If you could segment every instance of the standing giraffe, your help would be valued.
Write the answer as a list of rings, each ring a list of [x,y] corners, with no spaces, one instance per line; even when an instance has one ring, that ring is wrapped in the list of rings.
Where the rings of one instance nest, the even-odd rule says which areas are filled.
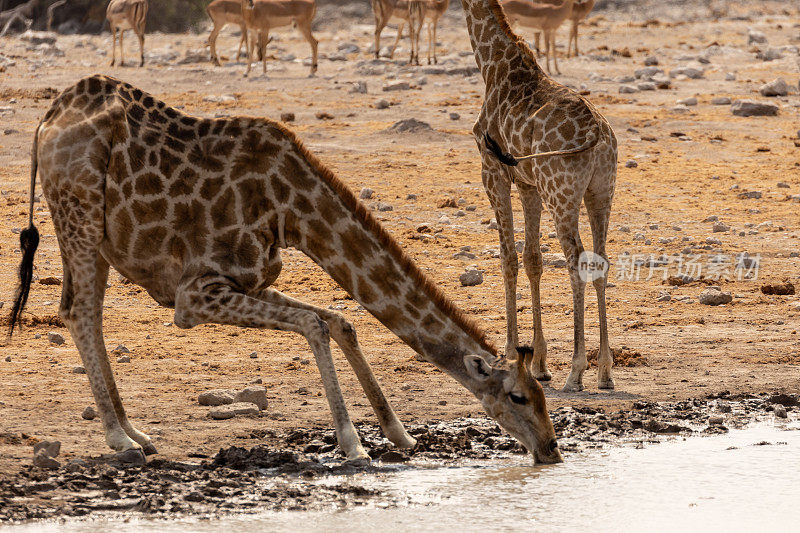
[[[413,447],[415,443],[389,405],[358,344],[353,326],[337,313],[298,301],[270,288],[281,271],[280,248],[295,247],[309,256],[354,298],[415,351],[469,389],[498,423],[526,446],[537,462],[553,463],[561,460],[541,385],[526,371],[523,348],[516,362],[499,359],[480,328],[466,317],[422,272],[348,188],[304,148],[296,136],[278,123],[254,117],[206,119],[185,115],[133,86],[105,76],[92,76],[63,91],[37,128],[33,143],[29,226],[21,234],[20,284],[10,320],[12,330],[26,303],[39,233],[33,224],[33,204],[37,166],[57,236],[63,262],[63,287],[59,313],[68,328],[82,358],[109,444],[124,460],[139,462],[155,450],[149,437],[132,426],[125,413],[106,352],[102,331],[103,299],[110,265],[146,290],[160,304],[175,309],[174,325],[184,329],[208,322],[304,334],[314,354],[334,420],[338,443],[349,460],[368,461],[343,400],[330,350],[330,337],[340,346],[366,394],[387,438],[398,447]]]
[[[511,29],[497,0],[462,0],[472,47],[486,86],[484,103],[473,130],[481,153],[483,182],[498,222],[505,290],[507,327],[506,353],[510,353],[518,344],[516,291],[518,267],[511,200],[511,184],[515,182],[521,198],[525,221],[524,265],[531,284],[534,333],[531,373],[540,380],[552,379],[546,363],[546,346],[541,321],[540,280],[543,268],[539,240],[542,202],[551,213],[559,240],[567,260],[573,297],[574,347],[571,372],[564,386],[565,391],[583,390],[583,374],[588,365],[585,353],[584,324],[584,282],[579,272],[579,259],[584,250],[579,233],[578,222],[582,198],[586,207],[593,236],[593,251],[605,260],[606,271],[593,281],[598,300],[600,335],[598,378],[600,388],[614,388],[610,370],[613,364],[608,341],[605,296],[608,267],[605,245],[616,176],[617,142],[609,123],[586,99],[548,77],[540,68],[531,50]],[[534,154],[518,159],[503,152],[499,144],[515,153]]]

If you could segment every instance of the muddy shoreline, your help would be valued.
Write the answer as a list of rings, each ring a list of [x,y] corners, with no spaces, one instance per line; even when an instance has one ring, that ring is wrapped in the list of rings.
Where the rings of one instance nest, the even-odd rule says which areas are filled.
[[[525,453],[524,449],[488,418],[463,418],[427,425],[413,424],[407,429],[419,441],[415,450],[397,451],[381,435],[378,426],[363,424],[358,427],[364,445],[373,460],[371,465],[352,465],[344,461],[336,446],[333,430],[299,429],[283,432],[262,432],[261,444],[248,448],[234,446],[221,449],[213,457],[187,457],[186,461],[152,459],[144,466],[128,466],[110,455],[72,460],[54,471],[28,465],[0,482],[0,523],[22,523],[41,519],[139,517],[175,519],[190,516],[206,518],[274,510],[304,511],[342,509],[363,505],[395,506],[405,503],[402,494],[389,494],[364,487],[348,475],[359,473],[391,475],[397,469],[424,466],[444,466],[462,461],[504,459]],[[592,453],[592,449],[660,442],[670,438],[724,433],[770,417],[794,417],[800,410],[800,396],[783,394],[733,395],[725,392],[704,398],[673,402],[636,402],[631,409],[608,412],[593,407],[561,407],[550,412],[567,462],[573,454]]]

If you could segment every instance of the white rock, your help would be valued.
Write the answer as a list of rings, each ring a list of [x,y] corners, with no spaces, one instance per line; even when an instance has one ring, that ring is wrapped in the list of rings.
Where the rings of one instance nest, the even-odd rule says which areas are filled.
[[[235,391],[220,389],[218,390],[212,390],[201,393],[198,398],[199,405],[212,406],[217,406],[221,405],[232,404],[236,395]]]
[[[766,97],[785,96],[788,94],[788,84],[782,78],[778,78],[765,84],[760,87],[759,91],[761,95]]]
[[[787,414],[786,410],[784,406],[779,404],[775,404],[773,408],[773,412],[777,418],[787,418]]]
[[[250,386],[236,393],[234,400],[235,403],[251,403],[256,405],[260,411],[267,408],[268,402],[266,395],[266,388],[262,386]]]
[[[258,415],[260,411],[257,405],[247,402],[241,402],[216,407],[209,410],[208,415],[212,419],[220,420],[229,419],[239,415]]]

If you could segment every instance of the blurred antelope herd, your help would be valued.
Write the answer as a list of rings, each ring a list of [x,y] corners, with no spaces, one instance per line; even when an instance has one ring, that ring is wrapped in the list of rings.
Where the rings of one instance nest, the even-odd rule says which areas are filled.
[[[242,47],[246,47],[247,67],[245,75],[250,73],[255,54],[262,63],[262,70],[266,72],[266,47],[271,40],[270,34],[272,30],[291,25],[297,28],[311,47],[311,76],[316,72],[318,64],[318,42],[312,33],[312,25],[316,12],[316,0],[213,0],[206,9],[213,25],[208,41],[211,59],[215,65],[220,65],[216,45],[218,34],[228,23],[239,26],[241,34],[236,60],[242,57]],[[544,35],[544,54],[548,72],[552,60],[555,72],[559,72],[555,49],[555,32],[564,22],[571,21],[567,57],[578,54],[578,27],[594,7],[595,0],[499,0],[511,24],[533,30],[536,50],[541,56],[540,35]],[[396,38],[387,55],[392,58],[407,25],[410,42],[410,63],[420,65],[420,43],[423,27],[427,25],[427,64],[438,63],[436,45],[438,24],[449,6],[450,0],[370,0],[375,21],[374,42],[375,58],[381,54],[380,38],[382,32],[389,23],[397,24]],[[105,14],[112,36],[112,65],[124,65],[124,32],[131,29],[139,40],[139,67],[144,64],[145,29],[148,10],[148,0],[110,0]],[[11,9],[0,11],[0,35],[4,35],[14,24],[30,27],[36,10],[41,6],[42,0],[29,0]],[[47,7],[48,29],[51,29],[54,13],[67,4],[70,0],[58,0]],[[117,42],[120,50],[119,64],[116,56]]]

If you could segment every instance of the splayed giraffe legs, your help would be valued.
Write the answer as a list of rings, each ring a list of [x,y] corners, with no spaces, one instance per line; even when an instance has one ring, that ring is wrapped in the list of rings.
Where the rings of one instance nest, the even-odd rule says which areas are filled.
[[[245,327],[291,331],[302,334],[308,341],[320,372],[330,409],[333,415],[338,443],[350,461],[368,461],[369,457],[362,446],[348,413],[343,399],[330,349],[330,336],[328,324],[314,312],[254,298],[235,291],[230,285],[230,278],[220,275],[205,275],[182,283],[178,288],[175,304],[175,324],[182,328],[189,328],[202,323],[218,323]]]
[[[401,448],[412,448],[417,442],[407,432],[386,399],[359,345],[354,327],[341,315],[300,301],[285,295],[274,289],[268,289],[260,299],[289,307],[311,311],[327,322],[330,329],[330,334],[342,350],[349,363],[353,369],[378,419],[383,432],[392,443]]]
[[[522,202],[525,219],[525,244],[523,252],[523,261],[531,287],[533,325],[534,331],[532,344],[533,352],[530,362],[530,371],[535,378],[541,381],[549,381],[553,376],[548,369],[546,360],[547,344],[543,334],[541,308],[540,287],[540,282],[543,271],[543,264],[539,238],[542,207],[542,200],[535,186],[519,182],[517,186]]]

